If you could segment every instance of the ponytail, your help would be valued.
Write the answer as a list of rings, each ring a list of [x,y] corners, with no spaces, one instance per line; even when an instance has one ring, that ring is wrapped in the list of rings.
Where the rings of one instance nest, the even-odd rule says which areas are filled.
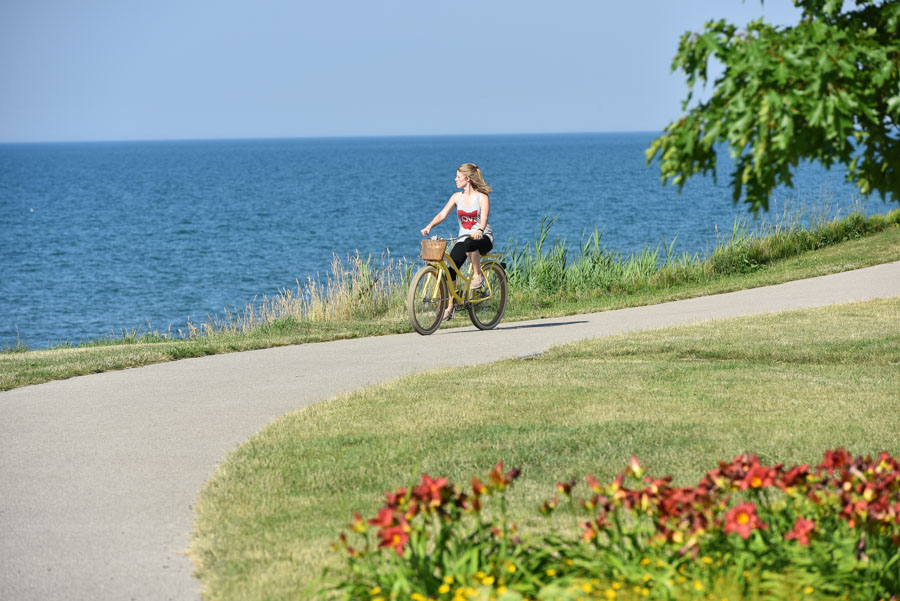
[[[478,166],[472,163],[466,163],[458,167],[458,171],[468,178],[473,188],[477,191],[486,195],[488,195],[492,192],[492,188],[485,182],[481,171]]]

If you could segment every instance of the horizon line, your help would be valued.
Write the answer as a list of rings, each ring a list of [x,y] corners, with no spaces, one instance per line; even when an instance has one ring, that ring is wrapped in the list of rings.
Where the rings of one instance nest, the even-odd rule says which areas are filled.
[[[80,139],[0,141],[0,146],[56,144],[93,144],[144,143],[194,142],[275,141],[304,140],[345,140],[401,138],[439,138],[526,136],[590,135],[627,134],[642,134],[649,133],[660,135],[665,131],[643,130],[611,130],[607,131],[571,131],[468,133],[451,134],[447,133],[415,134],[358,134],[302,136],[237,136],[233,137],[135,138],[105,139]]]

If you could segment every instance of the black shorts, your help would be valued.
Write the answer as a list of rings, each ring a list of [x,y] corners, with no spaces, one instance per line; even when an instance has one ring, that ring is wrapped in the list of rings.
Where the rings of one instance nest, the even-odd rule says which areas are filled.
[[[456,243],[451,250],[450,256],[457,268],[460,269],[467,258],[467,253],[477,251],[483,256],[492,250],[493,244],[490,238],[485,236],[478,240],[473,239],[470,235]],[[450,270],[452,278],[455,282],[456,276],[455,270]]]

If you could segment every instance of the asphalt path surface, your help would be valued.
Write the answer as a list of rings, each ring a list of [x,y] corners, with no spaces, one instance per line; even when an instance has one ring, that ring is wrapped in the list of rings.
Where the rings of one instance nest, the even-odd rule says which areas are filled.
[[[0,393],[0,600],[188,600],[200,598],[201,588],[185,551],[189,543],[197,495],[220,461],[232,450],[280,415],[336,395],[417,371],[536,355],[552,345],[645,329],[878,298],[900,297],[900,261],[869,268],[750,290],[629,309],[524,322],[501,323],[497,330],[482,332],[470,327],[442,330],[429,337],[407,334],[303,345],[198,358],[47,383]]]

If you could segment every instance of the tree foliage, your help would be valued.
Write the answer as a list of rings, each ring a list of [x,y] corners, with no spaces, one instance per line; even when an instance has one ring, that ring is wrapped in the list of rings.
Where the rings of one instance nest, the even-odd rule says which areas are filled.
[[[671,182],[681,190],[687,178],[698,173],[716,175],[716,147],[726,144],[734,161],[731,183],[735,204],[743,198],[752,211],[767,210],[770,192],[779,185],[792,186],[792,176],[801,160],[817,161],[829,168],[836,163],[847,166],[847,180],[853,182],[864,196],[874,192],[900,203],[900,0],[853,0],[845,10],[843,0],[793,0],[802,11],[801,23],[791,27],[774,27],[759,20],[749,23],[743,31],[723,20],[708,22],[701,33],[684,33],[672,63],[672,71],[683,70],[690,91],[682,104],[683,116],[667,126],[663,135],[652,142],[646,153],[648,165],[658,156],[663,184]],[[697,80],[705,84],[712,56],[724,65],[724,73],[715,80],[712,98],[688,110]]]

